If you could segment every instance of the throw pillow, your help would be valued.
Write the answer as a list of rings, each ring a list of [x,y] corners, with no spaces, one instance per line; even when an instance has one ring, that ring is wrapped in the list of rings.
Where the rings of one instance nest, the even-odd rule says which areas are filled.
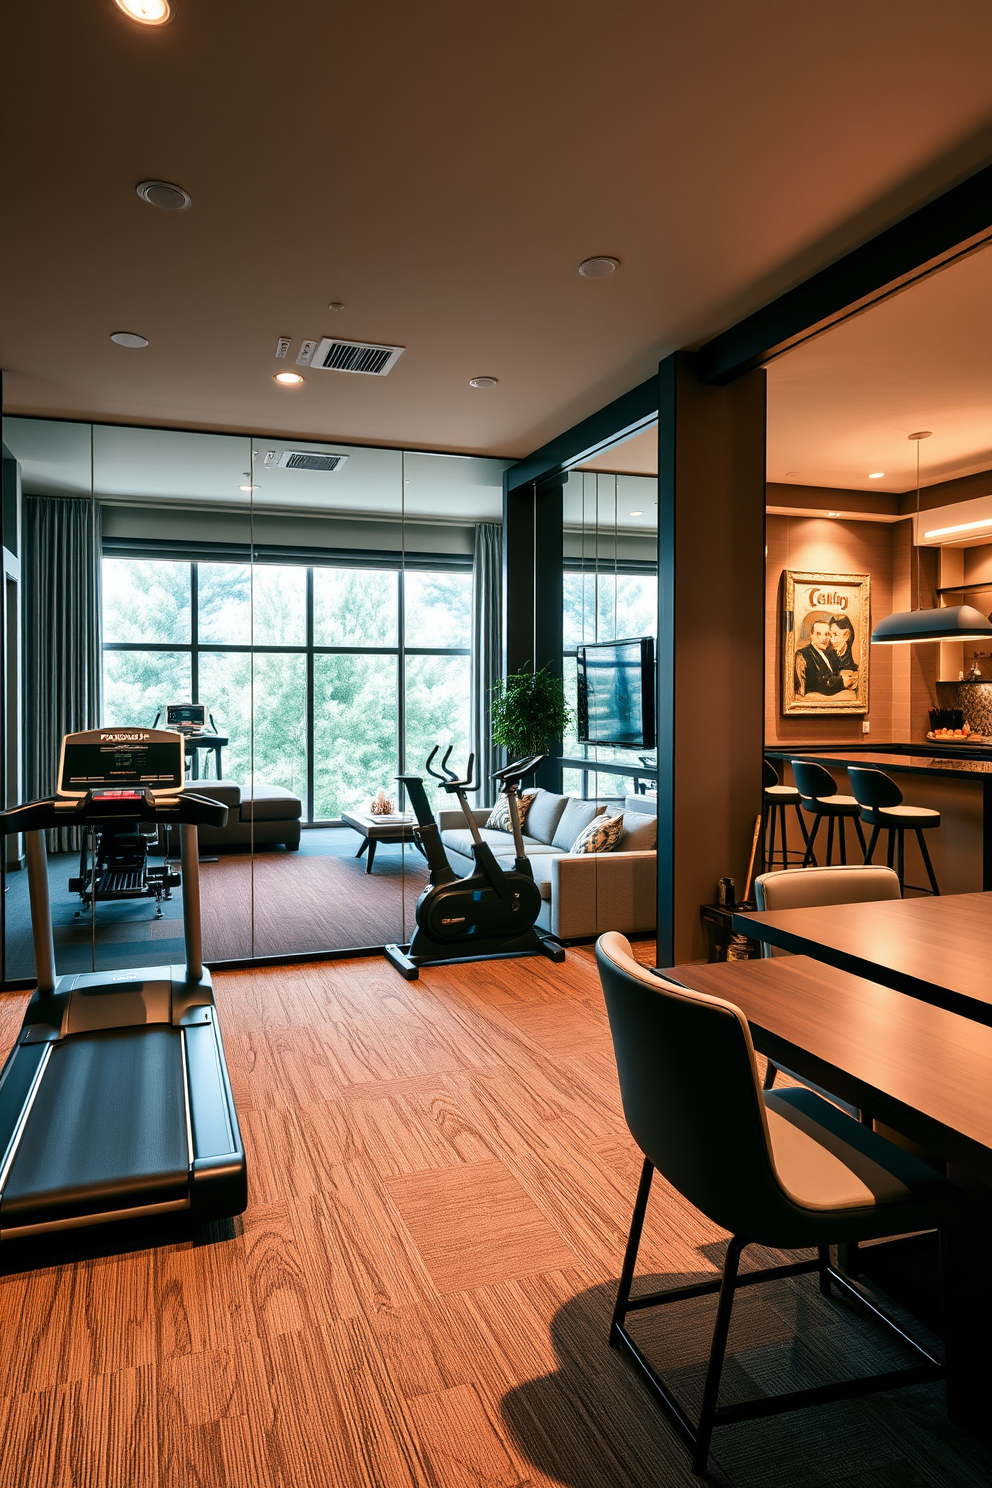
[[[657,843],[657,815],[652,813],[640,813],[632,811],[624,811],[624,829],[622,851],[655,850]]]
[[[600,853],[612,851],[620,841],[624,831],[623,814],[613,817],[597,817],[579,833],[570,850],[571,855]]]
[[[485,824],[486,829],[503,831],[509,833],[511,829],[507,796],[501,794]],[[522,793],[518,798],[518,811],[521,827],[523,827],[530,806],[536,796],[536,792]]]

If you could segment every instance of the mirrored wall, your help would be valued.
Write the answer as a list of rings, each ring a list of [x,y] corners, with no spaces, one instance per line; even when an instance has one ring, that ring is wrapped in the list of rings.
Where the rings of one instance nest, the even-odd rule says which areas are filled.
[[[397,774],[419,772],[435,744],[463,764],[485,716],[484,683],[473,666],[472,637],[492,618],[478,613],[482,599],[498,607],[503,461],[303,442],[7,417],[3,424],[7,803],[52,794],[62,733],[89,726],[164,727],[177,708],[192,708],[186,745],[187,786],[226,805],[227,825],[199,830],[204,956],[210,963],[374,947],[408,940],[426,874]],[[104,833],[64,829],[49,836],[49,878],[59,971],[123,968],[183,959],[177,832]],[[5,862],[4,978],[30,978],[33,961],[22,839],[9,840]]]
[[[586,646],[585,665],[613,661],[607,642],[651,642],[651,657],[657,637],[658,586],[657,424],[599,454],[593,462],[570,472],[563,494],[564,552],[563,597],[563,675],[573,723],[564,741],[563,790],[609,804],[637,794],[656,794],[657,758],[653,729],[656,712],[653,684],[641,718],[645,732],[640,736],[637,708],[619,730],[616,718],[593,719],[579,708],[578,685],[579,651]],[[627,668],[636,666],[636,647],[624,647]]]

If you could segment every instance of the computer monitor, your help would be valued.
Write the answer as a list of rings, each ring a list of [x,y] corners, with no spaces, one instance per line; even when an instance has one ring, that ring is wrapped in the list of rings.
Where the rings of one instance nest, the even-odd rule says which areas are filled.
[[[58,796],[84,798],[90,790],[121,788],[147,789],[155,793],[173,794],[183,789],[185,777],[184,742],[179,732],[133,727],[109,727],[101,729],[68,734],[63,738],[58,777]]]
[[[190,733],[202,731],[206,722],[206,706],[202,704],[183,703],[166,705],[166,726],[170,729],[175,729],[183,733]]]

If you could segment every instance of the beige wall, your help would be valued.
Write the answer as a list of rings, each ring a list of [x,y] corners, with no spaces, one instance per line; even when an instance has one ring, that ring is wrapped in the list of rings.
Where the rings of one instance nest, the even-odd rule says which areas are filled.
[[[864,739],[861,716],[814,717],[782,716],[781,599],[782,574],[786,569],[839,574],[868,573],[871,579],[871,610],[874,619],[890,614],[893,608],[893,543],[896,532],[911,525],[907,522],[889,523],[768,515],[766,523],[766,608],[765,631],[766,663],[765,712],[766,740],[767,744],[800,744],[825,743],[841,745],[856,742],[893,742],[911,735],[894,733],[893,671],[894,651],[917,651],[919,647],[876,648],[872,651],[869,685],[869,739]]]

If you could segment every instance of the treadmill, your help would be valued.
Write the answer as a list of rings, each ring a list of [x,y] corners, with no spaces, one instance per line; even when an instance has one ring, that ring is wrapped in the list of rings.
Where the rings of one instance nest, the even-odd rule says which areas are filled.
[[[242,1213],[247,1204],[246,1165],[209,974],[202,966],[197,825],[224,826],[228,808],[184,790],[184,740],[179,732],[141,728],[104,728],[64,736],[55,797],[0,812],[0,836],[24,833],[37,981],[16,1043],[0,1075],[0,1242],[81,1226],[185,1212],[197,1220],[222,1219]],[[186,964],[56,976],[44,831],[65,826],[118,827],[175,823],[180,826]]]

